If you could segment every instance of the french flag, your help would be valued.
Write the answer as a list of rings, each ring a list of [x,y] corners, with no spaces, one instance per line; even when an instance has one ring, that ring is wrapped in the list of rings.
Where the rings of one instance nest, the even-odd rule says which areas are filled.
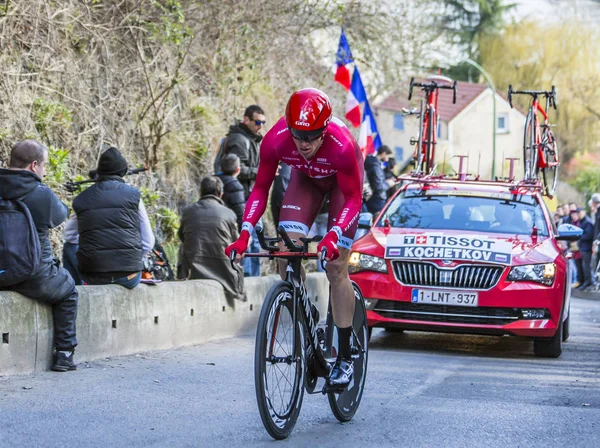
[[[350,72],[347,66],[353,62],[353,57],[342,27],[338,49],[336,55],[336,63],[337,67],[334,80],[339,83],[348,91],[351,86],[351,79]]]
[[[348,92],[345,116],[348,121],[355,127],[359,127],[361,124],[361,112],[360,107],[361,103],[367,101],[366,93],[357,67],[355,67],[353,73],[351,87]]]
[[[363,120],[360,129],[358,142],[365,159],[367,155],[374,154],[381,145],[381,141],[373,113],[367,100],[366,99],[363,114]]]

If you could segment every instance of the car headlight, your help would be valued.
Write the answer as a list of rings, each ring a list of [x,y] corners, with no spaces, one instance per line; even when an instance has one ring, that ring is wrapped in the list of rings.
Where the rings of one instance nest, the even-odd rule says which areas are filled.
[[[556,267],[554,263],[548,263],[546,264],[537,264],[517,266],[512,267],[507,278],[508,281],[528,281],[540,283],[546,285],[552,285],[556,275]]]
[[[387,265],[384,258],[382,258],[364,254],[357,252],[352,252],[349,259],[349,273],[354,273],[362,271],[367,270],[378,272],[387,273]]]

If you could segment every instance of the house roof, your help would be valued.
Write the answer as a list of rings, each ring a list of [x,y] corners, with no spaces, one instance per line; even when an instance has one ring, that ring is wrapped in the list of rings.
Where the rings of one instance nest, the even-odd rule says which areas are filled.
[[[450,90],[440,90],[438,104],[439,115],[442,120],[449,122],[471,103],[484,91],[489,87],[484,84],[480,84],[457,81],[457,95],[455,104],[452,103],[452,98],[453,92]],[[412,100],[408,102],[406,90],[397,90],[375,106],[376,109],[381,109],[401,112],[403,108],[409,108],[417,105],[420,95],[418,91],[414,91]]]

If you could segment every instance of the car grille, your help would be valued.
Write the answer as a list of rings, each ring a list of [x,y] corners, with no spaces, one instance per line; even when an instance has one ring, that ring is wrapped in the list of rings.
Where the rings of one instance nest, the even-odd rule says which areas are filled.
[[[462,265],[456,268],[450,269],[446,269],[440,268],[431,263],[400,261],[394,261],[393,264],[395,274],[398,281],[405,285],[416,286],[437,287],[441,287],[457,289],[489,289],[495,286],[498,282],[502,274],[504,268],[499,266],[467,265]]]
[[[519,309],[513,308],[487,307],[470,307],[442,305],[416,304],[418,303],[384,300],[379,300],[376,305],[374,311],[385,318],[435,322],[472,324],[493,325],[504,325],[515,321],[521,319],[521,313]]]

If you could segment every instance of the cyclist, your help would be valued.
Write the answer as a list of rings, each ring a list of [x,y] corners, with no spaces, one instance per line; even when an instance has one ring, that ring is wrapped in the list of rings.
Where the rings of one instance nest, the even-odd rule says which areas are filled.
[[[328,231],[317,247],[318,252],[326,251],[327,276],[330,283],[333,316],[339,337],[339,354],[328,379],[330,389],[341,391],[347,387],[353,376],[353,368],[350,344],[354,311],[354,293],[348,274],[348,260],[357,225],[362,202],[363,170],[363,158],[360,148],[346,126],[338,119],[332,116],[331,104],[326,94],[317,89],[307,88],[294,92],[288,101],[285,114],[264,137],[261,147],[260,161],[255,185],[246,205],[240,237],[224,251],[229,256],[233,250],[240,255],[247,249],[252,230],[266,209],[269,190],[281,161],[292,167],[290,182],[283,200],[279,223],[293,239],[306,236],[322,205],[326,194],[330,193]]]

